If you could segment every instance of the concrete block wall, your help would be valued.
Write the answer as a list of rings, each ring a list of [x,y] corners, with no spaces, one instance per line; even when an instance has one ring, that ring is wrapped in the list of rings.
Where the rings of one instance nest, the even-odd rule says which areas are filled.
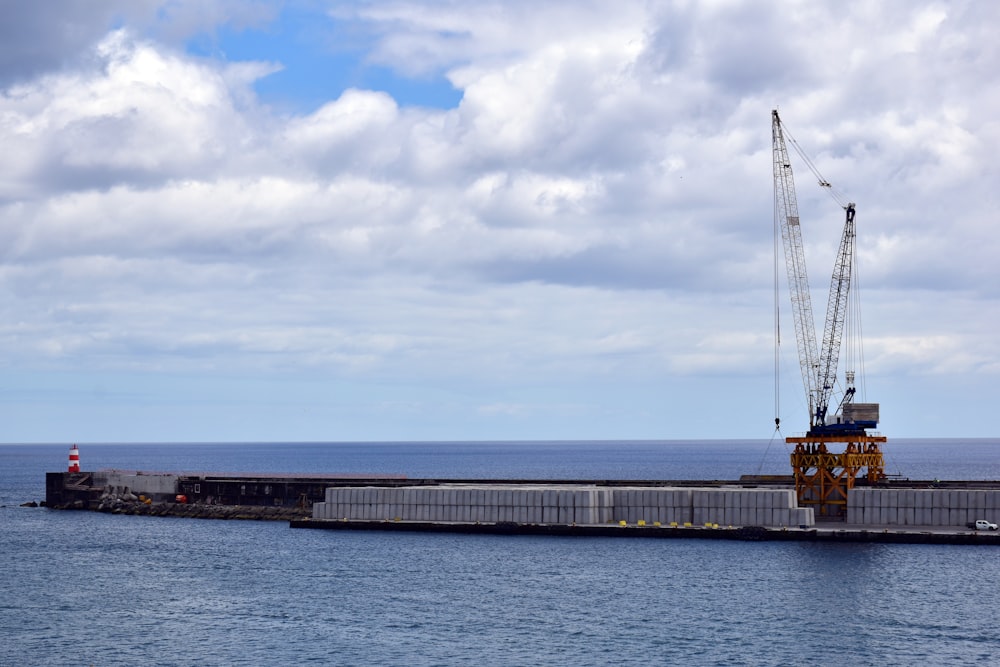
[[[799,508],[794,489],[693,489],[692,510],[692,523],[699,526],[708,523],[738,526],[774,526],[778,527],[814,525],[814,513],[812,508]]]
[[[319,519],[442,521],[494,523],[498,522],[572,524],[640,523],[668,525],[672,523],[700,525],[707,523],[737,526],[813,526],[813,508],[798,508],[794,491],[789,489],[730,489],[561,487],[490,485],[455,485],[428,487],[333,487],[326,489],[325,502],[313,504],[313,517]]]
[[[325,502],[313,504],[313,518],[333,519],[432,521],[546,523],[606,523],[610,518],[610,492],[592,487],[561,487],[557,488],[498,486],[440,486],[436,487],[357,488],[349,487],[327,488]]]
[[[651,525],[657,522],[668,526],[672,521],[681,524],[691,521],[691,511],[692,493],[691,489],[669,488],[640,488],[617,488],[609,491],[611,495],[611,522],[625,521],[630,524],[636,524],[642,520]]]
[[[995,522],[1000,518],[1000,490],[912,489],[886,489],[856,488],[849,491],[847,507],[847,523],[852,524],[935,526],[947,526],[962,527],[966,524],[982,518]]]

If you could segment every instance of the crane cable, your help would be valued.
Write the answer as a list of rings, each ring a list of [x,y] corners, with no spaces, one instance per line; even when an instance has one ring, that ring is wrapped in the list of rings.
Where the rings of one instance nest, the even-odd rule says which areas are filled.
[[[788,130],[786,125],[782,122],[782,130],[785,137],[792,146],[797,154],[816,178],[820,186],[827,191],[837,204],[842,208],[846,209],[847,205],[847,199],[845,193],[834,188],[829,181],[824,178],[815,165]]]

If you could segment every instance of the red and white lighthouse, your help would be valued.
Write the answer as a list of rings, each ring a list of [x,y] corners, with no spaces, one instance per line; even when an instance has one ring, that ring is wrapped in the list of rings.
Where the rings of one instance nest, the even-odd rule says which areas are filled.
[[[76,473],[80,472],[79,452],[76,444],[73,444],[70,450],[69,459],[68,472],[72,473]]]

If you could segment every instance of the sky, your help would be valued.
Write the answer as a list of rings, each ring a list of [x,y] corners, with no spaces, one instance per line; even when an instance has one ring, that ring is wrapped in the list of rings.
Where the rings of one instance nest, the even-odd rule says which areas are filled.
[[[856,205],[864,380],[859,400],[881,403],[880,433],[894,437],[998,437],[993,419],[1000,375],[1000,168],[999,3],[980,1],[533,1],[136,0],[0,2],[0,442],[314,441],[769,438],[779,415],[784,436],[809,427],[781,258],[778,270],[781,344],[775,373],[775,250],[771,126],[773,108],[825,178]],[[844,215],[796,155],[792,155],[814,310],[821,319]]]

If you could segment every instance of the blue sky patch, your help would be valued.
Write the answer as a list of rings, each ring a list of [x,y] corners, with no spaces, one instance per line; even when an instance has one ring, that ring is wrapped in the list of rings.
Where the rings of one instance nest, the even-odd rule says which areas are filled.
[[[261,27],[235,28],[231,25],[220,26],[212,35],[202,34],[189,41],[187,51],[201,57],[220,59],[230,62],[259,61],[280,63],[283,69],[257,81],[254,88],[263,103],[298,113],[307,113],[339,97],[345,90],[353,88],[386,92],[401,106],[415,106],[445,109],[457,107],[463,92],[454,88],[441,71],[426,77],[406,77],[388,67],[365,62],[373,43],[372,37],[352,25],[339,25],[326,14],[299,7],[285,9],[274,22]]]

